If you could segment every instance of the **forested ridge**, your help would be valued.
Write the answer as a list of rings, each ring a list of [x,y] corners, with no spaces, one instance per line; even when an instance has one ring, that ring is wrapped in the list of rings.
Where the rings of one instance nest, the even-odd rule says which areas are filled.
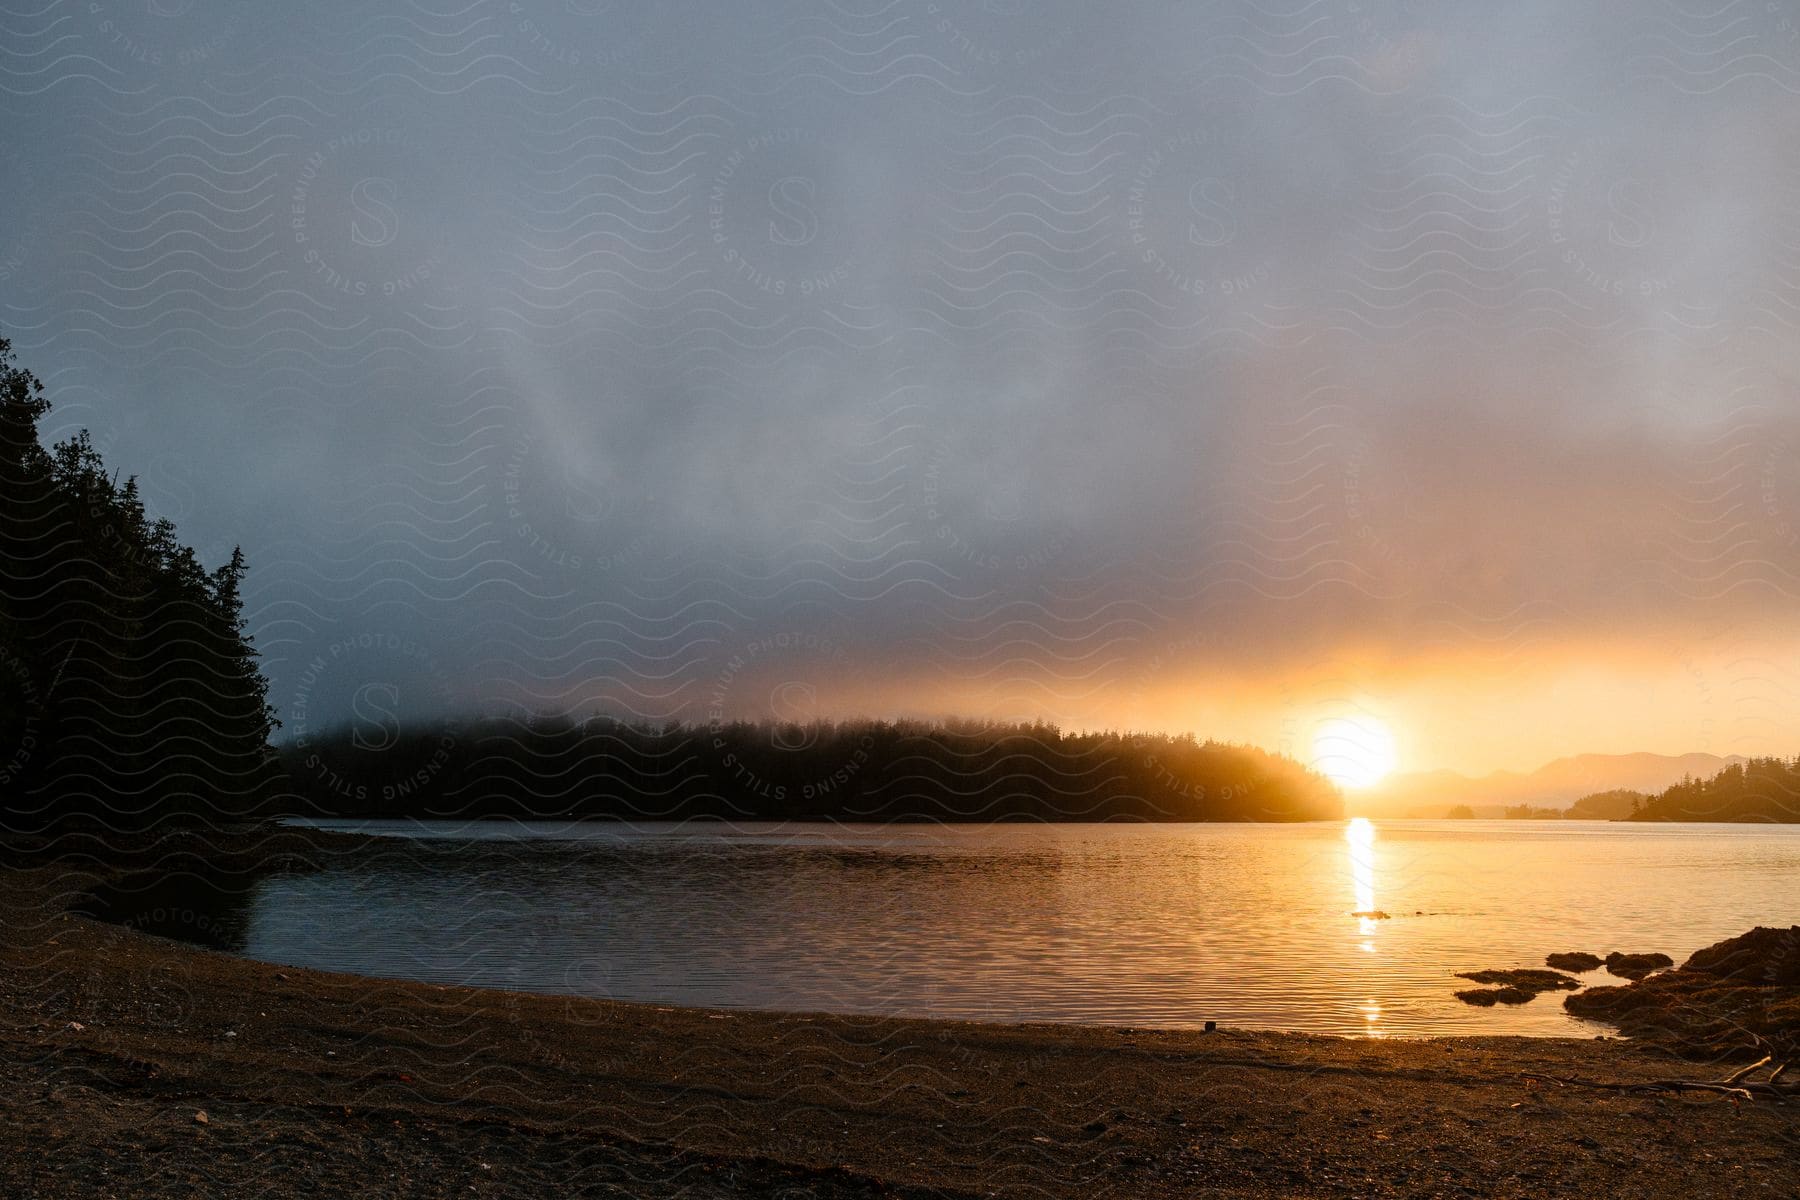
[[[281,747],[282,760],[302,814],[315,816],[683,819],[694,818],[878,821],[1104,820],[1239,821],[1334,819],[1342,815],[1342,799],[1330,781],[1290,759],[1251,747],[1160,734],[1063,732],[1051,725],[858,721],[811,723],[648,724],[603,717],[581,721],[557,718],[450,723],[365,741],[349,728]]]
[[[1630,819],[1641,821],[1713,821],[1791,823],[1800,822],[1800,758],[1763,757],[1733,764],[1707,779],[1686,779],[1647,799]]]

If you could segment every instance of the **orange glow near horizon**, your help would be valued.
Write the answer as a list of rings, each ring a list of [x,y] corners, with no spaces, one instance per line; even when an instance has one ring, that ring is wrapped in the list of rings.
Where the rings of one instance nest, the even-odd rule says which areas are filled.
[[[1257,745],[1315,767],[1338,781],[1354,804],[1409,776],[1449,769],[1477,779],[1497,770],[1527,773],[1563,757],[1585,754],[1793,755],[1800,721],[1800,637],[1775,628],[1720,633],[1701,650],[1682,648],[1671,632],[1642,644],[1605,640],[1503,641],[1494,646],[1418,645],[1403,654],[1368,644],[1296,658],[1229,657],[1210,643],[1196,650],[1152,649],[1094,674],[1015,673],[978,660],[929,666],[877,657],[790,664],[773,655],[766,665],[768,682],[741,689],[746,697],[762,696],[782,680],[801,679],[815,685],[820,716],[1048,722],[1070,731],[1138,730]],[[1387,778],[1367,785],[1390,751],[1384,737],[1372,760],[1342,761],[1374,722],[1392,739]],[[1355,723],[1343,739],[1321,736],[1337,720]],[[747,700],[743,717],[773,716]],[[641,704],[642,697],[626,696],[614,704]]]

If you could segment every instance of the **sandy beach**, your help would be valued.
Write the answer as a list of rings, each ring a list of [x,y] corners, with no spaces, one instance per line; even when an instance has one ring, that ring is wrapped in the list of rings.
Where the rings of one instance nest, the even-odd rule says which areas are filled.
[[[359,852],[357,839],[259,829],[127,849],[15,843],[5,847],[0,1070],[0,1193],[28,1197],[247,1196],[981,1196],[1404,1197],[1593,1195],[1685,1198],[1800,1194],[1800,1106],[1703,1096],[1635,1096],[1554,1084],[1552,1076],[1615,1080],[1717,1076],[1718,1068],[1620,1039],[1357,1040],[1223,1029],[1212,1034],[1056,1025],[1012,1026],[687,1009],[375,980],[257,963],[138,933],[72,911],[86,890],[122,872],[200,852],[217,868],[251,871]]]

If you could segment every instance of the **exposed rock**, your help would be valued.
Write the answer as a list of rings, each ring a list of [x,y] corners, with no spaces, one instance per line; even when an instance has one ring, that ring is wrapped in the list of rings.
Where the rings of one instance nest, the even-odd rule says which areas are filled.
[[[1598,969],[1604,963],[1600,956],[1583,952],[1560,952],[1547,955],[1545,964],[1560,971],[1583,973]]]
[[[1604,961],[1609,972],[1620,977],[1636,981],[1659,969],[1673,966],[1673,958],[1661,953],[1627,954],[1615,951],[1609,954]]]
[[[1733,1055],[1754,1058],[1772,1048],[1780,1060],[1800,1052],[1800,925],[1787,929],[1761,927],[1696,952],[1679,969],[1661,972],[1626,986],[1592,988],[1565,998],[1565,1006],[1572,1014],[1613,1024],[1634,1038],[1665,1043],[1682,1053],[1697,1056]],[[1759,1038],[1765,1048],[1750,1052]]]
[[[1574,989],[1580,986],[1577,980],[1558,972],[1532,968],[1489,970],[1458,973],[1459,977],[1491,986],[1487,988],[1458,991],[1455,996],[1465,1003],[1484,1007],[1496,1004],[1520,1004],[1528,1002],[1542,992]]]
[[[1682,966],[1682,970],[1702,971],[1721,978],[1756,984],[1800,987],[1800,924],[1789,929],[1758,927],[1744,934],[1696,951]]]
[[[1484,1007],[1490,1007],[1496,1004],[1504,1004],[1513,1005],[1527,1003],[1536,997],[1537,992],[1514,987],[1491,988],[1462,990],[1455,993],[1457,998],[1467,1004]]]
[[[1573,990],[1580,987],[1580,982],[1563,973],[1533,968],[1489,970],[1457,973],[1459,977],[1478,983],[1516,989],[1535,995],[1544,991]]]

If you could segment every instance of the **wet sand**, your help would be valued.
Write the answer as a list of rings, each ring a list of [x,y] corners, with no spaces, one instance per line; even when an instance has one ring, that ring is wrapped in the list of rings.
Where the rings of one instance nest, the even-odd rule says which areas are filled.
[[[94,885],[183,851],[178,842],[83,853],[77,844],[1,846],[0,894],[8,915],[0,945],[0,1196],[753,1196],[1388,1197],[1589,1195],[1685,1198],[1800,1195],[1800,1105],[1612,1094],[1545,1082],[1552,1075],[1620,1080],[1717,1076],[1716,1065],[1675,1061],[1653,1047],[1621,1041],[1504,1038],[1379,1041],[1223,1030],[1212,1034],[1066,1026],[1015,1026],[697,1010],[384,981],[248,962],[80,916],[71,907]],[[252,871],[359,852],[357,839],[249,830],[188,845],[215,867]]]

